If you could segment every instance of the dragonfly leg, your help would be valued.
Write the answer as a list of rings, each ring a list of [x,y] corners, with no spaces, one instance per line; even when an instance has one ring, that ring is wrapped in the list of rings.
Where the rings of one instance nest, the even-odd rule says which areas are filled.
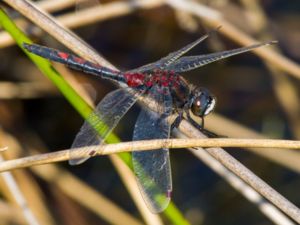
[[[180,124],[181,120],[182,122],[183,117],[183,113],[181,111],[181,114],[180,112],[174,121],[171,125],[171,132],[174,128],[178,128]]]
[[[203,129],[204,131],[204,120],[205,119],[201,118],[202,122],[201,120],[201,125],[197,123],[197,122],[193,120],[190,114],[189,110],[186,110],[187,118],[188,120],[193,126],[202,131]]]
[[[205,118],[201,117],[201,125],[199,124],[194,120],[192,118],[190,115],[190,112],[187,110],[186,112],[188,121],[194,126],[198,129],[204,134],[211,138],[219,138],[224,136],[221,136],[210,131],[205,129],[204,126],[204,119]]]

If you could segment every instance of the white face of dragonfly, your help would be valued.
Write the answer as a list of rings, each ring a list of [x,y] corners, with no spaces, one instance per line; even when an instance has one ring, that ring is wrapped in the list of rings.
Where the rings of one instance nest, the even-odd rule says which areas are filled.
[[[212,97],[210,101],[207,105],[207,107],[204,113],[205,117],[207,115],[214,110],[216,103],[216,98],[212,96],[210,97]]]
[[[202,117],[206,116],[207,115],[211,112],[212,112],[215,107],[216,103],[216,98],[212,95],[211,95],[209,91],[203,88],[195,88],[192,93],[192,97],[191,102],[192,100],[191,109],[192,113],[197,116]]]

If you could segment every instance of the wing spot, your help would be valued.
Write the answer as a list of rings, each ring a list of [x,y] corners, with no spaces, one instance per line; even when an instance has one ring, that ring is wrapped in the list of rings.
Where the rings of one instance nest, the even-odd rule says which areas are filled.
[[[90,156],[94,156],[96,153],[96,151],[94,150],[90,151],[89,154]]]

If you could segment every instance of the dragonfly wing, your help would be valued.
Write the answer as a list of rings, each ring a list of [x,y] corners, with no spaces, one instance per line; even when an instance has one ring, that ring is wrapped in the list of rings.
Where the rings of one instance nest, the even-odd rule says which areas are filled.
[[[197,45],[206,39],[213,33],[217,31],[220,27],[219,27],[215,29],[202,36],[195,41],[191,43],[176,51],[169,54],[163,58],[157,61],[129,71],[130,72],[148,72],[151,70],[156,69],[154,68],[163,70],[164,69],[173,63],[183,55],[185,54]]]
[[[171,53],[165,57],[164,57],[162,61],[163,61],[161,65],[160,64],[160,69],[164,69],[175,62],[175,61],[181,57],[189,51],[200,43],[204,41],[205,40],[219,29],[221,28],[219,27],[215,29],[202,36],[195,41],[176,51]]]
[[[140,190],[148,208],[154,213],[158,213],[164,210],[168,205],[171,197],[172,185],[171,173],[168,149],[163,148],[149,151],[132,152],[132,161],[134,170]],[[157,106],[159,113],[143,108],[139,115],[134,129],[133,140],[138,140],[161,139],[169,138],[170,132],[170,127],[166,117],[171,113],[172,100],[169,92],[162,94],[158,88],[153,87],[150,92],[155,95],[154,100],[161,104]]]
[[[87,151],[90,156],[95,154],[96,145],[102,144],[105,139],[111,132],[125,114],[137,100],[142,93],[133,91],[133,90],[129,88],[127,89],[118,89],[106,95],[103,99],[97,106],[95,110],[90,115],[86,120],[81,128],[74,141],[71,148],[73,149],[76,148],[88,146],[95,146],[82,150],[82,155],[86,155]],[[80,157],[71,150],[69,164],[76,165],[82,163],[90,157]],[[89,125],[92,124],[93,126]]]
[[[236,49],[219,52],[209,54],[194,56],[189,56],[183,57],[179,59],[175,62],[167,67],[168,70],[171,70],[178,73],[193,70],[197,68],[216,61],[236,55],[247,52],[260,47],[270,45],[276,43],[273,41],[269,42],[268,42],[257,44],[256,44],[246,47],[238,48]]]

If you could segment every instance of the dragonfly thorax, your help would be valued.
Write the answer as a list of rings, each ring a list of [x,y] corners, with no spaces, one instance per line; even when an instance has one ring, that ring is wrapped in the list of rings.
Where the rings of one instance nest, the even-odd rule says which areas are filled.
[[[212,112],[216,104],[216,98],[206,89],[197,87],[192,90],[189,101],[190,101],[190,108],[192,112],[195,116],[203,117],[207,115],[211,112]]]
[[[178,86],[179,84],[179,76],[172,71],[162,70],[155,70],[151,73],[132,73],[128,72],[124,74],[125,81],[129,87],[138,87],[142,86],[151,87],[154,85],[158,85],[164,87],[171,87]]]

